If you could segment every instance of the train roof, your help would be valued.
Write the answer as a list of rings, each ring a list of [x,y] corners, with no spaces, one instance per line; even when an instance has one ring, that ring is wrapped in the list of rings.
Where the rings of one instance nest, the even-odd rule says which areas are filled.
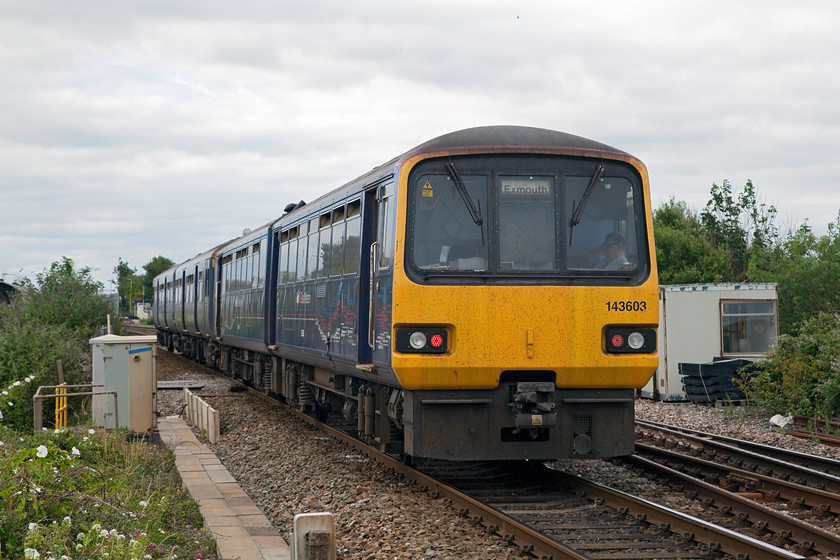
[[[399,159],[406,159],[423,154],[456,149],[470,151],[500,151],[507,150],[535,152],[564,149],[627,155],[627,153],[602,143],[572,134],[541,128],[503,125],[478,127],[461,130],[442,135],[421,144],[402,155]]]
[[[576,135],[542,128],[510,125],[495,125],[464,129],[445,134],[424,142],[381,165],[309,202],[308,206],[301,206],[280,217],[276,222],[288,223],[287,218],[293,220],[297,217],[305,215],[326,203],[339,199],[355,186],[375,182],[390,174],[395,166],[412,158],[426,154],[445,153],[451,151],[482,153],[490,152],[533,153],[555,153],[559,151],[571,151],[590,156],[599,154],[623,157],[633,157],[628,153],[605,144]]]

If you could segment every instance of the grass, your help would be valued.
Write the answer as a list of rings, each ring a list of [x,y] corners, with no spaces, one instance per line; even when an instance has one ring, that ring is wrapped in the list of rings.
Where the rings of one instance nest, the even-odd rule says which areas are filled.
[[[92,428],[45,431],[40,434],[25,434],[0,426],[0,559],[37,558],[105,558],[114,559],[151,558],[215,558],[215,545],[211,534],[203,529],[203,521],[197,505],[182,488],[172,452],[143,438],[139,440],[125,432],[109,432]]]

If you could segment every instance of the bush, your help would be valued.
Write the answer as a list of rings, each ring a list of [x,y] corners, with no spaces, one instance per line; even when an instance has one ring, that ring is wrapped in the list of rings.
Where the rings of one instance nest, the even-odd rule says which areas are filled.
[[[89,428],[81,431],[67,429],[33,435],[32,397],[39,386],[57,384],[55,361],[61,359],[68,384],[89,382],[85,366],[90,350],[89,340],[113,309],[86,267],[77,271],[70,259],[65,258],[37,277],[37,286],[27,282],[26,296],[17,296],[10,305],[0,306],[0,547],[0,558],[178,558],[215,557],[212,536],[203,530],[199,508],[182,489],[172,453],[120,433],[111,434]]]
[[[803,322],[798,335],[781,335],[778,344],[762,361],[758,362],[751,378],[742,381],[748,395],[762,403],[771,413],[796,414],[829,419],[840,412],[840,318],[837,314],[823,313]]]
[[[0,540],[3,544],[2,554],[7,558],[40,557],[95,557],[138,558],[148,554],[153,558],[192,558],[211,555],[214,547],[211,536],[203,530],[200,511],[181,486],[172,453],[140,440],[136,441],[124,433],[108,433],[102,430],[63,430],[23,436],[0,426]]]
[[[52,264],[51,269],[37,276],[37,287],[28,281],[22,282],[26,286],[25,295],[17,295],[9,305],[0,305],[0,411],[5,418],[6,425],[17,430],[31,429],[33,414],[32,398],[38,386],[59,384],[54,366],[57,360],[63,360],[64,380],[69,384],[88,383],[89,377],[84,370],[84,364],[90,351],[89,340],[107,320],[107,314],[113,310],[110,301],[101,293],[102,285],[91,278],[89,268],[76,270],[71,259],[65,258]],[[23,379],[31,380],[24,385],[20,384]],[[78,400],[70,404],[77,407]]]
[[[117,320],[116,311],[112,303],[103,293],[103,285],[92,278],[90,268],[84,267],[77,270],[71,258],[63,257],[61,261],[53,262],[49,270],[36,276],[36,286],[27,285],[28,294],[26,309],[29,316],[40,324],[61,326],[74,333],[76,338],[87,340],[97,333],[101,325],[105,324],[109,313]]]

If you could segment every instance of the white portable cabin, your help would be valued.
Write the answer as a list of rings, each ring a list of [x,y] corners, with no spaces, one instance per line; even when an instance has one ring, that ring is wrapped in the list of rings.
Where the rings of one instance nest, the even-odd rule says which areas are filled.
[[[718,283],[713,284],[665,285],[659,288],[659,322],[658,340],[659,366],[650,381],[641,391],[641,397],[667,401],[681,401],[687,399],[679,369],[679,363],[703,364],[723,359],[741,359],[754,360],[763,356],[775,344],[778,337],[778,292],[776,283]]]

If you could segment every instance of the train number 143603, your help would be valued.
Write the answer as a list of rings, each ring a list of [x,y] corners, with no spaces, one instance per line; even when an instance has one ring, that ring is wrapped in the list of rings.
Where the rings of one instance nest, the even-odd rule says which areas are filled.
[[[608,311],[628,312],[633,311],[646,311],[646,301],[608,301],[606,303]]]

